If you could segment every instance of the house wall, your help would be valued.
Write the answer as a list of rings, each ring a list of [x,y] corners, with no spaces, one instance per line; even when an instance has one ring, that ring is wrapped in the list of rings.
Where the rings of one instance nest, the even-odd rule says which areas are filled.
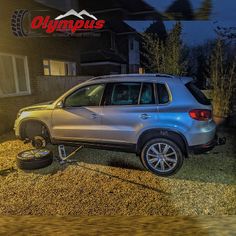
[[[86,66],[82,66],[81,69],[82,74],[86,75],[95,76],[104,75],[108,75],[112,73],[113,74],[120,74],[121,72],[121,65],[114,65],[109,64],[105,65],[100,65]]]
[[[43,82],[44,83],[41,76],[43,75],[43,58],[59,59],[78,62],[76,63],[79,64],[79,55],[80,51],[78,42],[76,38],[56,37],[26,37],[20,38],[13,35],[11,31],[11,18],[12,14],[16,9],[39,10],[48,9],[43,6],[31,0],[23,0],[19,1],[15,0],[1,0],[0,5],[0,53],[4,53],[27,56],[31,90],[31,94],[26,96],[0,97],[0,134],[10,129],[12,129],[14,120],[19,109],[21,108],[38,102],[47,100],[49,98],[39,89]],[[55,89],[50,89],[51,99],[57,96],[59,92]],[[52,81],[59,83],[59,77],[58,80],[54,80],[50,81],[50,88],[53,88]],[[81,72],[79,68],[77,72]],[[65,84],[62,80],[62,84]],[[60,92],[64,92],[61,89]]]

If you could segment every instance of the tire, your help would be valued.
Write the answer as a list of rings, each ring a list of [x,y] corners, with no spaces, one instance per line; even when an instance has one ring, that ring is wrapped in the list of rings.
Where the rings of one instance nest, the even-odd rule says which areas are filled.
[[[28,12],[28,10],[18,10],[14,12],[11,19],[11,25],[13,34],[18,37],[23,37],[27,36],[27,33],[24,32],[23,25],[24,18],[25,16]]]
[[[144,146],[142,150],[140,159],[143,165],[146,169],[159,176],[161,176],[165,177],[170,176],[174,174],[182,167],[184,158],[183,154],[181,150],[177,144],[170,140],[163,138],[156,138],[147,142]],[[164,164],[164,169],[163,167]]]
[[[52,164],[53,160],[53,156],[52,152],[46,149],[29,149],[31,150],[24,151],[18,154],[16,159],[17,163],[17,167],[24,170],[31,170],[43,168],[48,166]]]

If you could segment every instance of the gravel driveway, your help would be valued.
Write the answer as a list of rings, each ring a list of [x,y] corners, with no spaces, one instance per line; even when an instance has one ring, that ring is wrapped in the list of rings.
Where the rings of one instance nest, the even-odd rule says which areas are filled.
[[[169,178],[158,177],[143,169],[136,155],[114,152],[88,149],[84,149],[75,157],[76,163],[60,166],[56,160],[51,166],[41,170],[25,172],[17,169],[15,165],[15,157],[17,153],[31,147],[15,139],[12,133],[0,137],[0,215],[78,215],[82,216],[97,215],[165,215],[173,216],[178,215],[223,215],[236,214],[236,162],[235,137],[229,134],[227,145],[215,148],[210,154],[195,156],[185,160],[183,167],[179,173]]]

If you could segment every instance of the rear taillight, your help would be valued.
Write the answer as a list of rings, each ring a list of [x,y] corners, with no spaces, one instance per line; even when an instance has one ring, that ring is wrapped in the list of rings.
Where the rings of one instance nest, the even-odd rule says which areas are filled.
[[[211,110],[201,109],[193,109],[195,110],[191,110],[189,113],[190,117],[196,120],[201,121],[206,121],[212,118],[212,114]]]

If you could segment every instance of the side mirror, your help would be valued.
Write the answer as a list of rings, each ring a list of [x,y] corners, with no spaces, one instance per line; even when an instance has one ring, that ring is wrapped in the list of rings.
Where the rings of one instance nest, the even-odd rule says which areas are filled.
[[[63,101],[61,101],[57,103],[56,108],[61,109],[65,106],[64,105]]]

